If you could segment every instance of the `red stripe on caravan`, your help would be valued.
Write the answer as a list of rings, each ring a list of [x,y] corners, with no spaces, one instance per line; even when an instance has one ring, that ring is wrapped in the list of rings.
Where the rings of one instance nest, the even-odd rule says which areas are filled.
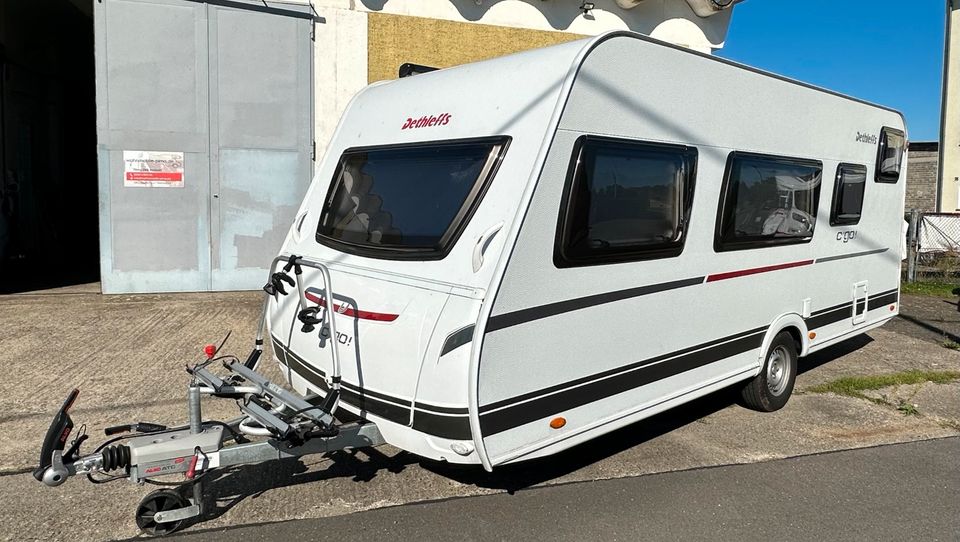
[[[391,322],[397,319],[399,315],[397,314],[382,313],[360,310],[355,310],[345,305],[334,304],[334,311],[345,316],[374,321]],[[305,292],[307,299],[323,307],[327,307],[324,299],[309,292]]]
[[[711,282],[739,277],[779,270],[809,265],[813,264],[814,260],[807,260],[788,263],[741,270],[729,272],[714,274],[707,276],[706,282]]]

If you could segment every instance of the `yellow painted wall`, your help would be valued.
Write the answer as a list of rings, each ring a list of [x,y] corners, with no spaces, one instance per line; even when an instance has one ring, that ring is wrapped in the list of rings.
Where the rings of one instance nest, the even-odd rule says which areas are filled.
[[[569,41],[586,37],[578,34],[527,29],[378,13],[369,13],[368,18],[368,82],[397,78],[399,66],[405,62],[441,68],[477,61],[521,51]]]

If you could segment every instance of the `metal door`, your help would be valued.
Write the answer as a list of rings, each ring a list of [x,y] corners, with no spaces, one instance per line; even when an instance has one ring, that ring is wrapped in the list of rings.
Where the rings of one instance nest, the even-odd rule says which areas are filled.
[[[212,289],[219,290],[260,288],[266,280],[266,267],[278,252],[308,186],[312,172],[311,57],[311,20],[210,5],[209,15],[210,47],[209,54],[210,76],[212,223]]]
[[[281,9],[244,1],[142,0],[105,0],[94,3],[97,86],[97,112],[102,290],[106,293],[258,288],[310,179],[311,104],[311,41],[312,17],[309,6],[286,5]],[[162,158],[174,173],[149,173],[157,181],[140,182],[136,164],[157,164]]]

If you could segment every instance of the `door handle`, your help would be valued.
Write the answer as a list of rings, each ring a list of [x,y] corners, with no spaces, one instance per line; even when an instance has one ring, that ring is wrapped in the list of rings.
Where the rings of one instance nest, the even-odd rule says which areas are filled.
[[[485,252],[491,243],[503,226],[503,222],[500,222],[487,230],[479,237],[475,246],[472,260],[473,270],[476,274],[482,266],[484,259],[483,257]]]

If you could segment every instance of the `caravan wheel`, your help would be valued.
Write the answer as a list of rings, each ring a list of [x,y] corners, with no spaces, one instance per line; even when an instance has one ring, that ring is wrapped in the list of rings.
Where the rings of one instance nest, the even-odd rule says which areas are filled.
[[[741,393],[746,406],[757,411],[768,412],[776,411],[786,405],[794,386],[797,370],[797,363],[798,353],[792,336],[787,332],[781,332],[774,338],[767,351],[763,368],[755,378],[745,385]]]

